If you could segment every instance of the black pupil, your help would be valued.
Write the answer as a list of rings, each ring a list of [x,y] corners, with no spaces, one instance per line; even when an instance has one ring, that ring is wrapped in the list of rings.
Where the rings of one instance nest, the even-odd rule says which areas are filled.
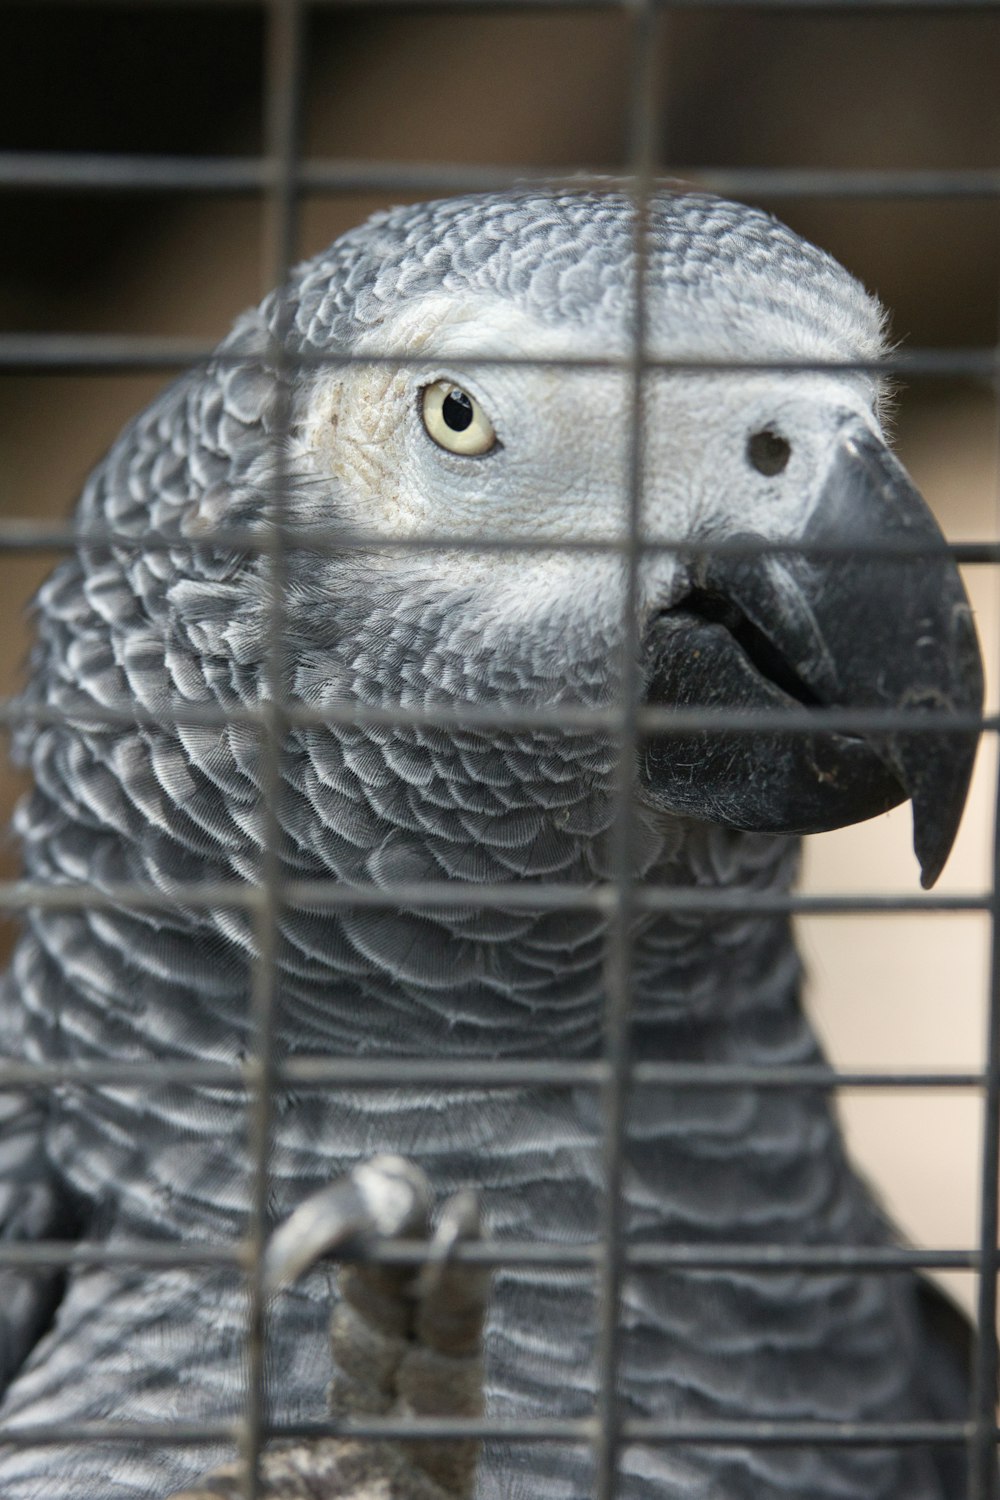
[[[445,422],[450,429],[457,432],[461,432],[467,429],[473,420],[473,408],[472,401],[466,393],[459,389],[452,389],[445,398],[442,407],[442,414]]]
[[[782,472],[787,465],[791,454],[791,447],[788,441],[779,433],[768,427],[750,436],[746,450],[752,466],[765,476],[772,476]]]

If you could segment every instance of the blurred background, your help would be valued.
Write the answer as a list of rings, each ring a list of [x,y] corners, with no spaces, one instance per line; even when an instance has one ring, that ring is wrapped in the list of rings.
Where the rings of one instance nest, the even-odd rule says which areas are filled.
[[[716,168],[993,169],[993,197],[753,198],[833,253],[891,308],[894,337],[906,348],[996,348],[1000,334],[1000,15],[996,7],[873,12],[834,4],[828,9],[687,8],[666,14],[657,68],[663,101],[657,151],[663,172],[691,178]],[[462,7],[441,10],[369,5],[316,8],[309,19],[304,149],[312,157],[617,172],[627,164],[629,24],[625,10]],[[0,2],[0,150],[252,156],[261,150],[265,13],[257,4]],[[0,332],[139,332],[214,341],[262,290],[261,205],[252,195],[5,191],[0,239]],[[820,917],[801,924],[811,975],[809,1001],[837,1064],[848,1067],[972,1070],[984,1063],[989,931],[985,915]],[[841,1103],[857,1156],[912,1240],[939,1248],[974,1244],[981,1102],[974,1093],[845,1094]],[[0,373],[0,509],[4,515],[60,518],[119,427],[165,383],[162,375],[29,375]],[[988,383],[913,380],[899,394],[895,426],[899,450],[953,541],[998,536],[998,406]],[[917,881],[906,808],[870,825],[808,841],[804,881],[809,891],[914,892]],[[984,744],[962,834],[940,890],[973,893],[989,889],[996,747]],[[14,692],[29,639],[26,606],[51,557],[0,556],[0,693]],[[398,195],[343,193],[304,199],[299,250],[306,255]],[[996,709],[997,570],[968,569]],[[9,771],[0,782],[1,822],[22,787]],[[951,1287],[971,1303],[972,1276],[955,1275]],[[16,848],[6,846],[2,876],[17,871]]]

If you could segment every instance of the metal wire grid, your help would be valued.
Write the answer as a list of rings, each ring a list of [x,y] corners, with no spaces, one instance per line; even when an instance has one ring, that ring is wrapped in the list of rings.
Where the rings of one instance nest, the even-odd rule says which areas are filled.
[[[995,820],[990,890],[971,897],[812,896],[638,887],[631,878],[630,766],[640,734],[653,729],[774,729],[775,716],[644,709],[636,705],[635,596],[638,560],[648,548],[638,536],[642,438],[640,399],[644,372],[665,365],[646,356],[645,343],[645,214],[655,170],[655,32],[665,11],[696,7],[824,9],[829,0],[432,0],[431,8],[576,9],[621,7],[632,20],[629,185],[635,203],[639,290],[629,370],[631,394],[628,532],[621,544],[577,538],[572,550],[619,550],[626,560],[624,679],[619,706],[611,710],[313,711],[286,700],[283,688],[283,583],[286,554],[298,538],[280,523],[262,543],[260,533],[217,533],[201,542],[264,550],[269,589],[268,703],[235,715],[187,708],[173,717],[150,716],[130,704],[102,713],[81,705],[79,723],[248,722],[261,732],[268,835],[260,884],[179,885],[168,894],[137,886],[43,888],[25,881],[0,885],[0,911],[110,905],[149,909],[176,899],[188,905],[243,908],[255,916],[258,948],[252,998],[256,1047],[245,1065],[142,1063],[0,1063],[0,1088],[49,1088],[68,1081],[95,1088],[169,1082],[246,1089],[254,1164],[251,1222],[240,1244],[19,1243],[0,1246],[0,1265],[33,1267],[123,1264],[145,1267],[230,1265],[245,1268],[250,1294],[248,1356],[252,1400],[243,1424],[138,1424],[107,1421],[0,1430],[0,1441],[21,1446],[110,1439],[174,1444],[237,1441],[248,1459],[247,1500],[257,1494],[256,1461],[264,1441],[280,1431],[267,1420],[263,1379],[264,1329],[259,1260],[267,1229],[268,1146],[274,1090],[283,1085],[392,1087],[399,1084],[594,1087],[603,1098],[605,1193],[600,1240],[582,1248],[528,1242],[463,1246],[457,1253],[469,1263],[594,1269],[599,1288],[598,1399],[591,1420],[390,1419],[281,1425],[282,1437],[343,1433],[384,1438],[504,1436],[518,1440],[592,1443],[595,1452],[598,1500],[613,1498],[618,1451],[623,1443],[738,1445],[888,1445],[966,1443],[971,1459],[970,1500],[992,1500],[996,1490],[997,1244],[1000,1149],[1000,822]],[[959,1251],[833,1246],[660,1245],[629,1249],[620,1240],[617,1208],[625,1148],[625,1108],[631,1088],[680,1088],[980,1090],[984,1115],[978,1246]],[[630,920],[636,912],[681,910],[786,913],[982,911],[992,919],[988,1061],[983,1073],[837,1072],[825,1066],[755,1067],[638,1062],[629,1050]],[[855,1270],[966,1269],[979,1273],[974,1408],[961,1423],[885,1423],[623,1420],[616,1403],[620,1279],[626,1268]],[[283,739],[289,725],[316,722],[590,728],[615,735],[621,750],[613,880],[602,886],[405,884],[383,889],[282,881],[277,842]],[[598,909],[611,919],[605,1055],[593,1062],[477,1062],[329,1057],[274,1060],[274,961],[280,913],[285,905],[440,908]],[[263,196],[270,281],[280,286],[295,258],[297,208],[303,194],[358,190],[425,193],[498,188],[537,178],[559,183],[560,173],[437,165],[304,160],[297,145],[307,13],[344,0],[260,0],[268,15],[266,153],[254,160],[0,153],[0,189],[212,192]],[[699,171],[686,175],[709,190],[733,196],[888,198],[1000,198],[1000,171]],[[139,337],[0,335],[0,369],[92,372],[183,369],[211,352],[189,341]],[[1000,386],[1000,342],[996,349],[917,350],[880,362],[879,369],[915,377],[964,374]],[[783,730],[900,728],[901,713],[805,709],[781,714]],[[0,551],[63,549],[84,539],[76,528],[0,520]],[[393,546],[553,551],[552,544],[477,536],[393,539]],[[860,10],[993,9],[996,0],[849,0],[840,7]],[[0,723],[67,721],[67,716],[0,701]],[[960,563],[998,564],[1000,543],[982,542],[951,548]],[[310,534],[308,546],[378,546],[379,537]],[[666,364],[676,369],[795,369],[795,364]],[[387,1263],[415,1262],[422,1248],[401,1243],[377,1253]],[[85,539],[135,545],[132,539],[92,533]],[[972,721],[1000,733],[1000,715]],[[352,0],[355,9],[382,8],[379,0]],[[909,713],[909,730],[935,722]],[[238,0],[183,0],[199,7]],[[509,364],[485,351],[480,364]],[[568,360],[576,368],[617,363]]]

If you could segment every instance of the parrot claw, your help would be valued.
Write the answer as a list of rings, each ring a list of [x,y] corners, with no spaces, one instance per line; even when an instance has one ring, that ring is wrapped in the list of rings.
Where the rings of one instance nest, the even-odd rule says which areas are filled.
[[[432,1192],[423,1171],[401,1157],[382,1156],[365,1163],[301,1204],[273,1235],[264,1257],[263,1286],[270,1295],[302,1275],[321,1257],[338,1250],[351,1252],[352,1263],[341,1267],[330,1335],[335,1374],[328,1394],[334,1417],[477,1417],[483,1410],[482,1340],[490,1278],[487,1269],[455,1261],[456,1246],[481,1237],[480,1207],[473,1192],[460,1192],[446,1201],[433,1235],[430,1230]],[[286,1442],[264,1450],[258,1461],[257,1494],[265,1500],[378,1500],[388,1495],[414,1500],[471,1500],[480,1446],[474,1438],[412,1442],[355,1438],[347,1435]],[[238,1460],[218,1468],[170,1500],[238,1500],[246,1493],[247,1465]],[[419,1274],[409,1265],[382,1264],[362,1258],[365,1246],[409,1237],[428,1241]]]
[[[302,1203],[273,1235],[264,1254],[262,1266],[262,1290],[269,1296],[298,1279],[319,1259],[338,1249],[345,1249],[374,1236],[390,1238],[425,1235],[432,1195],[424,1173],[403,1158],[389,1155],[374,1157]]]

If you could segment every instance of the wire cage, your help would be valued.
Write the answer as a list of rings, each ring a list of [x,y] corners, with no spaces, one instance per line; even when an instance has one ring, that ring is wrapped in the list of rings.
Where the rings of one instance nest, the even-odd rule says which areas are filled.
[[[0,1062],[0,1088],[46,1090],[74,1082],[95,1089],[177,1083],[245,1091],[254,1160],[253,1211],[244,1242],[229,1244],[0,1243],[0,1267],[226,1265],[245,1270],[251,1302],[246,1351],[252,1397],[244,1422],[138,1424],[115,1420],[0,1430],[0,1444],[34,1445],[114,1439],[131,1444],[237,1444],[249,1460],[246,1495],[256,1494],[256,1457],[270,1437],[345,1431],[368,1437],[506,1436],[527,1443],[561,1441],[593,1445],[598,1497],[611,1500],[622,1445],[967,1445],[973,1500],[996,1495],[998,1169],[1000,1165],[1000,843],[993,800],[990,870],[982,888],[916,896],[869,889],[864,872],[844,889],[788,895],[647,887],[632,877],[631,767],[644,730],[704,725],[700,715],[640,709],[627,670],[619,705],[584,715],[587,725],[615,737],[621,766],[614,878],[595,886],[399,882],[387,888],[287,883],[278,856],[283,737],[290,723],[331,722],[331,714],[290,700],[285,685],[283,568],[296,538],[280,526],[239,540],[264,551],[269,567],[269,701],[247,709],[244,720],[261,734],[269,839],[259,882],[178,886],[169,900],[248,913],[255,925],[254,1053],[241,1064]],[[846,205],[851,211],[915,205],[994,214],[982,223],[994,303],[988,335],[966,322],[952,339],[942,321],[932,346],[904,345],[878,366],[915,389],[974,387],[994,429],[1000,378],[996,205],[1000,200],[1000,165],[957,166],[945,148],[931,165],[876,167],[846,163],[805,167],[713,165],[711,130],[705,136],[706,164],[691,169],[663,131],[664,110],[681,66],[680,28],[717,12],[737,29],[748,15],[776,27],[810,14],[824,17],[860,48],[874,19],[894,45],[918,16],[1000,27],[1000,12],[985,0],[534,0],[435,0],[419,5],[338,0],[203,0],[50,4],[34,0],[32,25],[51,12],[53,26],[120,26],[113,14],[185,13],[186,34],[232,11],[242,17],[241,65],[262,45],[261,100],[255,149],[208,155],[202,151],[19,148],[0,152],[0,188],[14,204],[40,203],[55,216],[79,202],[226,201],[260,222],[262,286],[280,286],[303,251],[302,219],[317,204],[380,204],[543,181],[585,186],[613,172],[638,204],[640,289],[634,348],[624,365],[631,388],[629,529],[620,549],[628,569],[625,640],[636,646],[634,591],[641,555],[641,396],[644,374],[656,365],[643,345],[643,206],[663,176],[765,206]],[[605,1192],[600,1237],[586,1248],[533,1243],[466,1247],[465,1258],[494,1266],[523,1263],[592,1271],[598,1288],[598,1397],[592,1418],[382,1419],[274,1429],[264,1396],[265,1314],[259,1262],[269,1229],[268,1148],[276,1089],[462,1085],[508,1088],[534,1084],[595,1091],[601,1102]],[[625,1246],[618,1215],[631,1091],[649,1086],[969,1096],[980,1111],[977,1241],[958,1248],[693,1245]],[[974,1407],[961,1423],[703,1422],[625,1418],[615,1400],[621,1347],[620,1286],[627,1267],[642,1264],[672,1270],[725,1268],[882,1273],[907,1268],[974,1274],[977,1336]],[[630,1040],[631,932],[636,912],[682,910],[795,914],[802,919],[915,914],[930,930],[948,914],[976,914],[989,932],[984,994],[988,1015],[983,1066],[753,1066],[650,1061],[636,1055]],[[343,1057],[274,1057],[275,954],[281,911],[304,900],[330,911],[352,906],[430,910],[459,906],[600,911],[609,921],[608,994],[602,1056],[584,1061],[472,1061]],[[568,164],[486,163],[448,157],[416,161],[342,152],[335,131],[311,152],[303,128],[317,31],[361,63],[393,26],[413,26],[416,17],[463,26],[484,15],[491,20],[563,16],[565,28],[612,19],[614,32],[593,34],[618,78],[601,102],[620,116],[622,149],[594,163],[572,145],[580,114],[563,135]],[[213,340],[181,333],[122,332],[98,310],[84,331],[64,331],[29,299],[0,336],[0,373],[35,379],[32,401],[57,377],[163,376],[208,359]],[[151,886],[43,888],[11,878],[0,889],[2,911],[131,905],[146,910],[168,899]],[[80,543],[74,525],[26,513],[13,485],[0,520],[0,552],[50,557]],[[351,710],[374,722],[488,726],[492,711]],[[1000,542],[972,532],[951,551],[967,569],[996,570]],[[581,711],[550,710],[524,714],[524,727],[579,727]],[[44,712],[8,696],[0,705],[3,726],[44,722]],[[136,703],[109,711],[108,723],[144,721]],[[446,542],[473,552],[492,544],[488,536],[467,535]],[[466,121],[446,114],[440,135],[445,149]],[[19,26],[25,7],[5,0],[0,17]],[[1000,728],[995,707],[982,720],[989,740]],[[1000,31],[974,33],[973,49],[988,35],[1000,58]],[[787,728],[812,728],[815,713],[804,710]],[[702,37],[701,67],[721,34]],[[860,727],[858,712],[844,710],[842,728]],[[503,363],[486,347],[484,362]]]

